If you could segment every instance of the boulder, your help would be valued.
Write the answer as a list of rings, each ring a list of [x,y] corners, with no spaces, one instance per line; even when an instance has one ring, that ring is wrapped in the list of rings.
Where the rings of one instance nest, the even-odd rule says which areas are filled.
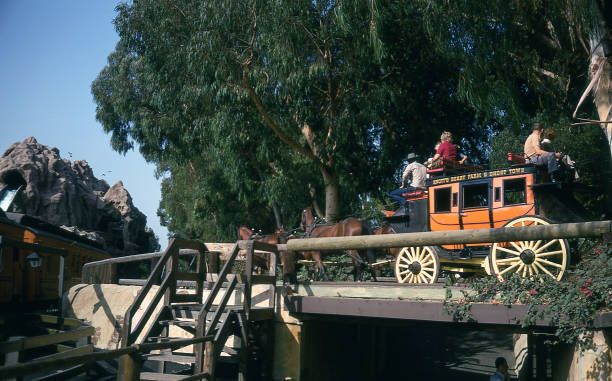
[[[66,229],[99,242],[103,241],[106,249],[113,255],[125,255],[155,251],[156,247],[151,247],[155,241],[153,233],[146,228],[146,217],[134,206],[131,196],[120,181],[110,187],[107,182],[96,178],[92,169],[85,160],[72,161],[61,158],[59,149],[39,144],[33,136],[22,141],[12,144],[0,158],[0,189],[22,187],[7,211],[35,216],[53,225],[62,226]]]

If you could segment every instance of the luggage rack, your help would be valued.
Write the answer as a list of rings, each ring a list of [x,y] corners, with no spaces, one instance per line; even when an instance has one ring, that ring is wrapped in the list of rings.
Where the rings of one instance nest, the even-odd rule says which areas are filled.
[[[461,164],[457,161],[456,161],[442,157],[439,160],[438,166],[436,168],[428,169],[427,172],[430,178],[444,176],[461,174],[469,172],[475,172],[484,170],[484,166],[473,164]]]

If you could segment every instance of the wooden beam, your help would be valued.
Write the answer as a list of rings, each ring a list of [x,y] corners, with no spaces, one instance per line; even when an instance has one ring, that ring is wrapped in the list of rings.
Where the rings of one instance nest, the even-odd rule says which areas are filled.
[[[37,243],[29,243],[16,240],[6,237],[2,237],[1,242],[2,246],[8,246],[26,249],[29,250],[64,256],[68,254],[68,252],[66,249],[41,245]]]
[[[14,341],[4,342],[0,343],[0,353],[5,353],[19,351],[68,341],[76,340],[82,337],[93,335],[95,333],[95,329],[89,326],[86,326],[72,330],[55,334],[30,337]]]
[[[409,246],[420,246],[454,244],[488,243],[563,238],[597,237],[611,232],[612,221],[597,221],[591,222],[574,223],[488,229],[482,229],[451,231],[407,233],[380,235],[376,235],[289,240],[286,245],[279,245],[279,250],[285,249],[293,251],[307,251],[330,250],[404,247]]]

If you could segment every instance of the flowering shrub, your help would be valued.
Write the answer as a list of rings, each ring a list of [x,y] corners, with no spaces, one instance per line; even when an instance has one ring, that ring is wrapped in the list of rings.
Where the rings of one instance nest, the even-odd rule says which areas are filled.
[[[531,279],[523,278],[516,274],[501,282],[492,276],[474,279],[470,284],[470,288],[462,290],[463,298],[458,301],[451,299],[450,288],[446,292],[445,310],[457,320],[474,321],[469,309],[473,303],[487,303],[511,305],[516,303],[529,305],[528,312],[521,324],[524,328],[534,325],[537,319],[547,319],[557,327],[556,336],[559,341],[570,343],[579,343],[584,350],[591,347],[593,320],[598,311],[612,311],[612,245],[608,243],[604,244],[584,240],[581,261],[575,268],[567,270],[564,279],[560,282],[545,274]]]

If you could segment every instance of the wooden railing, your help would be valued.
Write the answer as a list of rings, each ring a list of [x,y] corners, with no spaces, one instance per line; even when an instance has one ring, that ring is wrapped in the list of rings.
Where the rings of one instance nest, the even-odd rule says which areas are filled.
[[[0,380],[12,377],[19,377],[25,374],[11,375],[10,369],[32,369],[30,373],[40,373],[45,370],[40,370],[39,364],[47,362],[54,363],[61,359],[93,352],[91,337],[95,332],[94,327],[86,325],[79,320],[48,315],[22,315],[19,320],[22,326],[26,325],[32,329],[45,329],[50,334],[27,337],[15,336],[4,342],[0,342],[0,354],[5,356],[4,366],[0,367]],[[67,378],[82,373],[86,370],[86,364],[81,364],[77,367],[53,374],[54,376]],[[26,351],[30,352],[34,350],[42,350],[46,352],[55,352],[42,357],[22,359],[19,355]],[[74,346],[66,345],[65,342],[75,342]],[[22,364],[18,363],[24,360],[28,363]],[[9,372],[7,376],[4,372]],[[44,326],[53,328],[44,328]],[[57,369],[65,369],[59,367]]]
[[[136,298],[125,314],[122,335],[122,346],[125,347],[135,343],[155,309],[164,295],[166,303],[176,295],[176,289],[179,248],[188,248],[196,251],[202,253],[202,243],[175,238],[171,239],[167,248],[151,272],[145,284],[139,292]],[[132,329],[134,314],[138,311],[150,290],[160,277],[164,268],[165,272],[164,278],[154,296],[138,321]],[[201,286],[196,289],[196,295],[202,296],[202,289]],[[201,256],[198,260],[199,266],[201,266]]]
[[[58,369],[63,369],[96,362],[114,359],[123,356],[134,359],[128,366],[124,365],[124,372],[120,374],[120,379],[127,381],[138,380],[140,372],[140,361],[139,357],[154,350],[167,349],[175,349],[212,340],[213,336],[205,336],[205,337],[186,339],[178,339],[171,342],[133,344],[127,347],[114,350],[108,350],[90,353],[72,355],[68,357],[58,358],[42,358],[26,363],[0,367],[0,379],[3,380],[10,378],[22,377],[27,375],[54,371]],[[189,380],[197,380],[208,377],[207,373],[193,375]]]

